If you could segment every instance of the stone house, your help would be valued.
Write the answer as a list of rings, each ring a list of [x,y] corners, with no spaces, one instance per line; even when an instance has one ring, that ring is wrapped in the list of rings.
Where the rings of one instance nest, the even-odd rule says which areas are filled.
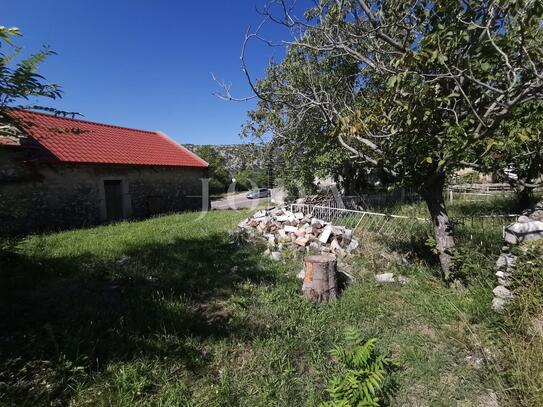
[[[202,207],[202,178],[207,178],[208,164],[193,153],[176,143],[161,132],[146,131],[56,116],[25,110],[11,110],[9,115],[17,121],[23,136],[15,138],[0,134],[0,235],[80,227],[130,218],[140,219],[157,214],[185,210],[196,210]]]

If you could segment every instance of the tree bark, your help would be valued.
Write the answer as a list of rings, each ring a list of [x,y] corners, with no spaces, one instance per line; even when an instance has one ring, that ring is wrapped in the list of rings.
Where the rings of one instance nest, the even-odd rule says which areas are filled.
[[[337,280],[336,261],[334,257],[325,255],[317,255],[315,256],[309,256],[304,259],[304,278],[302,290],[306,298],[317,304],[330,301],[337,297]]]
[[[445,201],[443,197],[444,187],[445,181],[444,177],[440,177],[439,180],[427,185],[421,190],[421,194],[427,205],[434,231],[434,235],[437,247],[441,270],[443,279],[448,282],[451,280],[451,275],[453,266],[455,246],[453,231],[452,226],[446,208]]]

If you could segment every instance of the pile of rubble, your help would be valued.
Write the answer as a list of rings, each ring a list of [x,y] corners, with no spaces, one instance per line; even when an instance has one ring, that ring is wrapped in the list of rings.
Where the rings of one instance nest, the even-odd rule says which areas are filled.
[[[352,231],[344,227],[334,225],[314,217],[310,214],[305,215],[300,212],[292,212],[283,207],[279,207],[258,211],[251,217],[241,222],[238,226],[237,237],[244,242],[253,241],[266,241],[268,248],[265,253],[278,261],[281,257],[281,252],[284,248],[289,247],[313,253],[334,254],[340,259],[355,254],[360,246],[357,239],[353,237]]]

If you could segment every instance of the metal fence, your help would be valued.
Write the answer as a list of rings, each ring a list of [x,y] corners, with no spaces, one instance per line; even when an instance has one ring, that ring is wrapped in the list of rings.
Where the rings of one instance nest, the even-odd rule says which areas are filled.
[[[412,217],[348,209],[336,207],[310,204],[291,204],[291,211],[296,212],[301,212],[305,214],[310,214],[319,219],[350,229],[355,233],[371,233],[385,237],[409,238],[427,233],[430,229],[430,223],[428,219],[424,218]]]
[[[351,229],[355,233],[371,233],[381,237],[403,239],[409,239],[422,237],[431,233],[431,223],[428,218],[404,216],[342,208],[343,207],[309,204],[291,204],[290,211],[310,214],[319,219]],[[477,236],[488,232],[497,233],[502,233],[505,226],[516,221],[519,215],[489,215],[483,216],[456,217],[451,219],[457,229],[472,240]]]

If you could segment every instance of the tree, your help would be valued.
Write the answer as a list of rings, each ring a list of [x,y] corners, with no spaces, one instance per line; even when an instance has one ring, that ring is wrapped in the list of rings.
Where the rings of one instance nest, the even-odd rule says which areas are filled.
[[[210,180],[209,185],[210,193],[215,194],[221,194],[226,192],[231,182],[231,174],[228,172],[224,158],[211,146],[203,146],[195,150],[195,153],[209,163],[209,176]]]
[[[538,101],[525,104],[519,107],[514,111],[509,119],[500,126],[496,133],[497,137],[486,147],[491,153],[477,152],[485,157],[482,161],[480,169],[498,174],[501,179],[509,183],[515,189],[518,199],[518,209],[522,210],[530,206],[533,189],[543,185],[541,178],[543,171],[543,103]]]
[[[0,25],[0,133],[14,137],[21,137],[18,124],[7,113],[8,109],[15,106],[22,101],[28,100],[32,97],[43,97],[53,99],[60,97],[61,93],[59,86],[55,84],[46,82],[43,76],[37,73],[38,67],[46,58],[55,53],[49,49],[45,48],[39,52],[14,64],[14,60],[19,56],[21,49],[13,46],[13,38],[22,36],[19,29],[14,27],[9,28]],[[41,106],[32,106],[32,108],[59,112],[59,111]],[[2,48],[12,47],[12,53],[6,54]]]
[[[266,77],[256,82],[250,76],[245,60],[247,42],[260,38],[259,32],[247,34],[242,49],[242,67],[259,102],[250,117],[256,135],[269,130],[277,137],[285,137],[302,149],[318,140],[333,138],[348,152],[353,165],[373,166],[385,172],[399,183],[416,188],[426,203],[433,224],[443,277],[449,281],[452,275],[455,244],[452,227],[443,197],[443,190],[449,175],[467,165],[476,165],[471,152],[495,141],[497,129],[510,118],[516,108],[526,103],[543,98],[543,54],[542,2],[534,0],[491,0],[435,1],[323,0],[316,6],[305,11],[305,19],[298,19],[284,0],[270,2],[263,12],[267,19],[288,27],[293,35],[292,41],[287,41],[287,55],[283,62],[270,64]],[[307,123],[312,123],[317,132],[307,132]],[[225,98],[231,98],[227,88]]]

